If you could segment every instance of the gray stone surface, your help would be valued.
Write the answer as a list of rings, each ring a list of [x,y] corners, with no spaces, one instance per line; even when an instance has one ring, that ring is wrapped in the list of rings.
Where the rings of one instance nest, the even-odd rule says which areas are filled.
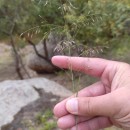
[[[34,50],[33,51],[33,52],[28,55],[27,58],[27,64],[29,68],[37,72],[38,73],[44,73],[48,72],[49,73],[54,72],[54,71],[56,68],[49,63],[44,59],[40,57],[37,55],[36,54]],[[52,57],[53,55],[54,57],[54,49],[59,41],[61,41],[61,37],[58,37],[58,36],[54,34],[50,34],[48,38],[48,40],[46,40],[47,51],[48,53],[48,58],[51,59]],[[40,55],[45,56],[45,52],[44,47],[42,42],[44,41],[42,41],[36,45],[37,50]]]
[[[54,95],[62,97],[66,97],[71,95],[72,94],[71,92],[60,85],[54,82],[44,78],[34,78],[34,79],[11,81],[5,81],[0,83],[0,127],[2,127],[2,126],[10,123],[14,120],[14,116],[24,107],[30,103],[34,102],[35,101],[40,98],[40,93],[39,95],[38,90],[43,90],[47,93],[51,93]],[[50,99],[53,100],[55,99]]]

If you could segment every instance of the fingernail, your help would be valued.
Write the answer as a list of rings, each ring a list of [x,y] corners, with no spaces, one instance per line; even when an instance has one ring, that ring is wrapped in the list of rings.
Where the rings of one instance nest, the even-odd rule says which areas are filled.
[[[74,114],[78,114],[78,100],[75,98],[68,100],[66,104],[66,108],[70,113]]]
[[[71,128],[71,130],[76,130],[76,127],[72,127],[74,128]]]

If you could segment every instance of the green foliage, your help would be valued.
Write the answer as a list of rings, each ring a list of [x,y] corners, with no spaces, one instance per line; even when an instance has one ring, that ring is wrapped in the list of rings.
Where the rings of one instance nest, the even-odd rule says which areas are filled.
[[[48,119],[53,117],[53,112],[52,114],[51,110],[46,110],[45,113],[41,114],[43,113],[39,113],[36,118],[37,118],[38,125],[39,124],[46,122]]]
[[[61,34],[65,36],[70,40],[74,40],[77,44],[78,43],[86,45],[91,46],[105,45],[109,46],[112,44],[109,44],[113,38],[124,37],[127,32],[125,28],[125,22],[129,19],[130,9],[130,4],[129,0],[122,1],[118,0],[119,1],[113,0],[91,0],[87,1],[83,0],[65,0],[67,1],[61,0],[56,0],[52,1],[50,0],[46,0],[44,1],[33,1],[38,7],[39,8],[38,12],[39,16],[40,14],[41,20],[39,23],[37,22],[38,27],[33,29],[29,32],[31,33],[38,32],[40,31],[44,37],[45,38],[47,37],[49,33],[53,31],[53,32]]]
[[[14,35],[18,34],[18,35],[27,28],[33,27],[35,23],[36,23],[35,18],[33,14],[34,14],[34,11],[36,15],[37,10],[36,6],[32,5],[34,4],[30,4],[30,0],[23,1],[21,0],[13,0],[7,1],[9,0],[4,0],[0,2],[0,25],[1,31],[0,29],[0,33],[3,37],[2,33],[3,34],[7,36],[7,33],[10,33],[11,30],[13,25],[15,24],[15,28],[13,33]]]
[[[36,118],[36,123],[37,121],[38,125],[44,126],[39,130],[51,130],[55,128],[56,128],[56,122],[52,121],[48,121],[53,118],[53,114],[51,110],[47,110],[43,113],[39,113]]]
[[[105,7],[102,8],[102,11],[106,13],[109,16],[105,17],[105,18],[101,26],[102,28],[102,34],[105,34],[106,36],[112,38],[110,37],[114,37],[118,36],[123,35],[123,27],[125,20],[129,18],[130,10],[130,6],[124,2],[114,1],[110,0],[105,2]]]
[[[91,34],[87,32],[91,32],[89,30],[97,23],[101,21],[103,13],[101,15],[97,9],[93,10],[92,4],[93,6],[94,1],[88,1],[90,2],[78,0],[73,0],[59,1],[61,0],[49,1],[48,0],[44,2],[46,3],[39,5],[42,7],[39,13],[43,20],[41,25],[38,26],[40,26],[43,33],[44,34],[48,34],[52,31],[58,33],[59,33],[67,37],[69,40],[72,39],[77,42],[84,43],[86,44],[88,40],[88,36],[89,38]]]
[[[35,36],[41,38],[39,39],[46,38],[52,32],[62,35],[66,36],[68,40],[72,40],[78,43],[89,46],[109,46],[113,45],[111,43],[113,39],[123,38],[126,35],[130,33],[129,27],[130,19],[130,1],[126,0],[120,1],[122,0],[88,0],[90,1],[82,0],[28,0],[24,1],[18,0],[1,0],[0,3],[0,29],[1,27],[0,34],[2,40],[4,32],[8,32],[11,30],[11,26],[15,23],[15,29],[13,35],[19,35],[22,33],[31,38]]]
[[[129,63],[130,62],[129,57],[130,44],[128,43],[130,43],[130,39],[129,36],[125,35],[127,36],[122,37],[117,39],[117,38],[112,39],[111,42],[112,45],[111,46],[109,49],[111,52],[110,54],[112,58],[113,56],[117,59],[115,60],[121,60],[122,62],[122,60]]]
[[[52,110],[48,109],[44,112],[41,112],[36,115],[35,119],[31,120],[24,120],[23,123],[26,128],[26,129],[31,130],[52,130],[56,128],[56,121],[54,120]]]

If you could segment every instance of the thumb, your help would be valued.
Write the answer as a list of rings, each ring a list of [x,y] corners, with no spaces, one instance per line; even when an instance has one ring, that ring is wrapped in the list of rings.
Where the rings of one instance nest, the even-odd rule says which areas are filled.
[[[120,109],[120,103],[118,106],[118,102],[113,94],[109,93],[111,94],[102,95],[104,96],[92,97],[80,97],[69,99],[66,103],[66,107],[67,111],[71,113],[72,114],[83,116],[106,116],[111,117],[115,115],[117,111],[118,113]]]

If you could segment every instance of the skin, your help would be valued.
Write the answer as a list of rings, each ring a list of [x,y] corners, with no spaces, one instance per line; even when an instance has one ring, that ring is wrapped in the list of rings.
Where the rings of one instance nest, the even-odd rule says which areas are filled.
[[[96,58],[71,57],[63,56],[56,56],[52,58],[52,63],[57,66],[61,68],[64,68],[69,69],[70,65],[73,70],[82,72],[92,76],[100,78],[100,81],[89,86],[80,91],[78,97],[72,96],[64,100],[57,104],[54,108],[54,113],[57,118],[58,116],[58,124],[59,128],[63,129],[67,129],[76,130],[75,121],[75,115],[78,115],[78,130],[97,130],[108,127],[114,125],[118,127],[122,128],[125,130],[130,130],[130,65],[126,63],[119,62]]]

